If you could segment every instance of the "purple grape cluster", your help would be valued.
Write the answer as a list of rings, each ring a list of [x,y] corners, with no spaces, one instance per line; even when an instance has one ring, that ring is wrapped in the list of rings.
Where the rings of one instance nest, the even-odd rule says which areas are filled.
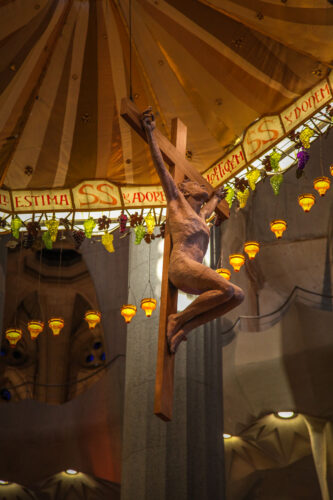
[[[308,161],[310,156],[308,152],[303,147],[297,154],[298,165],[298,169],[303,170],[305,166]]]
[[[86,236],[85,235],[84,231],[80,230],[74,230],[72,233],[75,245],[75,249],[79,249]]]
[[[120,229],[119,228],[120,233],[124,233],[126,230],[126,226],[128,218],[127,215],[123,214],[122,213],[119,217]]]

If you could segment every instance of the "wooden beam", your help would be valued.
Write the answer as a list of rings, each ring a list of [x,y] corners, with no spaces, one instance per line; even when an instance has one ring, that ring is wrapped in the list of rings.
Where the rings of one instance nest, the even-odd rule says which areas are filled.
[[[172,242],[167,224],[164,246],[164,252],[161,291],[159,328],[156,376],[155,385],[155,395],[154,414],[166,422],[172,420],[173,403],[174,381],[174,361],[175,355],[169,352],[166,333],[167,329],[168,315],[177,312],[178,291],[169,281],[168,276],[170,257],[172,246]],[[187,128],[179,119],[172,119],[171,142],[176,147],[180,154],[185,156],[186,150]],[[181,182],[184,178],[183,172],[176,166],[170,170],[177,184]],[[166,219],[168,222],[168,214]]]
[[[156,128],[154,132],[164,160],[170,167],[174,167],[177,163],[177,168],[181,169],[184,175],[194,181],[204,185],[210,195],[212,195],[214,190],[210,184],[196,169],[164,135]],[[120,114],[131,127],[147,142],[146,135],[141,122],[140,118],[142,114],[133,102],[127,98],[123,98],[121,102],[121,109]],[[229,218],[229,206],[223,199],[216,208],[216,212],[224,219]]]

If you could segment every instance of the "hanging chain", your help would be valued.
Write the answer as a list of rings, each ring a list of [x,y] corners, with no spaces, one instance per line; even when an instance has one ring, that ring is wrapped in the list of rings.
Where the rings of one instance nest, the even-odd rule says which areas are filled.
[[[132,0],[129,0],[129,96],[132,101],[133,101],[132,79]]]
[[[324,176],[323,162],[322,139],[323,136],[321,135],[319,138],[319,143],[320,163],[321,175]]]
[[[42,258],[42,254],[43,250],[42,247],[40,251],[39,266],[38,285],[38,302],[41,316],[41,320],[43,320],[43,317],[41,303],[41,276]]]
[[[16,294],[15,301],[15,314],[14,318],[15,328],[17,327],[17,319],[18,299],[18,293],[20,280],[21,264],[22,253],[23,243],[23,239],[21,234],[20,237],[20,246],[18,262],[18,266],[16,280],[16,291],[15,296]]]

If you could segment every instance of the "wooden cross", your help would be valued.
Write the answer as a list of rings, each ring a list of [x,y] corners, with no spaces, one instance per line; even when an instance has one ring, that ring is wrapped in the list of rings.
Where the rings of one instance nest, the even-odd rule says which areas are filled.
[[[155,388],[155,398],[154,413],[163,420],[168,421],[172,420],[174,376],[174,354],[169,353],[166,334],[168,315],[177,312],[178,291],[168,279],[168,273],[172,242],[166,225],[161,292],[158,349]],[[169,167],[177,185],[186,177],[205,186],[211,196],[213,192],[213,188],[201,175],[185,157],[187,136],[187,127],[177,118],[173,118],[171,129],[171,142],[156,128],[154,132],[164,160]],[[141,113],[130,99],[124,98],[121,104],[121,115],[130,126],[147,142],[146,134],[141,122]],[[227,203],[222,199],[215,211],[224,219],[229,218],[229,209]]]

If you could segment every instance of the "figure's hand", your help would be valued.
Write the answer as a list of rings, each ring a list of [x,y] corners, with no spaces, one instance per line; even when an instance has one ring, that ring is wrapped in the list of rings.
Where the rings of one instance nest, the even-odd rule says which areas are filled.
[[[150,133],[155,129],[156,125],[154,116],[152,112],[152,108],[150,107],[148,107],[143,113],[141,119],[143,126],[146,131],[146,132]]]
[[[219,200],[220,201],[226,197],[227,192],[225,188],[223,187],[218,187],[214,192],[214,194]]]

